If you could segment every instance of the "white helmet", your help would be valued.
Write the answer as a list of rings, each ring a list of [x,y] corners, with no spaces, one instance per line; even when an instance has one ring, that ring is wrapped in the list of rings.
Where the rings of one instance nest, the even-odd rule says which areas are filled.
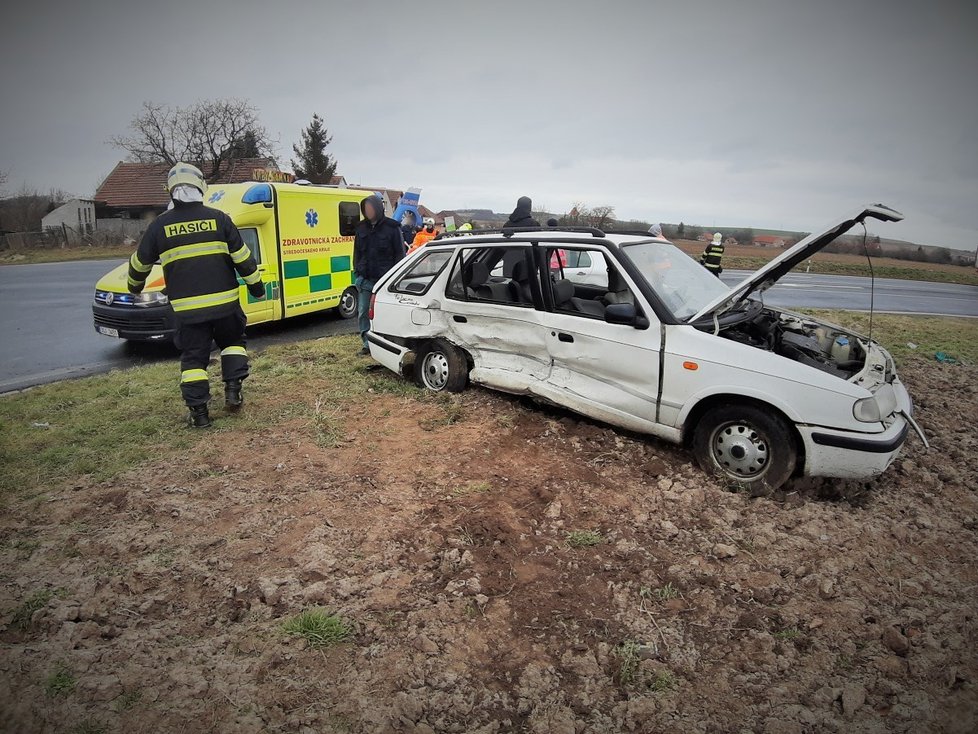
[[[720,232],[716,232],[713,236],[713,244],[721,244],[722,240],[722,235]]]
[[[424,222],[425,226],[434,226],[435,222],[433,218],[429,217],[428,217],[424,219]]]

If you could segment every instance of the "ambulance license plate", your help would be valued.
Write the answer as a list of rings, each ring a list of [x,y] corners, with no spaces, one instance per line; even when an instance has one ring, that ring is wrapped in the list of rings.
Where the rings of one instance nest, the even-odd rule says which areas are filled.
[[[119,338],[119,333],[117,329],[101,326],[99,326],[98,329],[99,333],[107,336]]]

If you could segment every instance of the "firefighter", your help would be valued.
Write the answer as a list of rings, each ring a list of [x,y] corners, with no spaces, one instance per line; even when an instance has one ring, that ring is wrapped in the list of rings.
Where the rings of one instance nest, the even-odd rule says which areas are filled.
[[[181,394],[190,411],[189,422],[193,428],[205,428],[211,425],[208,409],[210,393],[207,369],[213,340],[221,350],[221,364],[227,410],[235,413],[243,405],[242,382],[249,374],[245,335],[246,318],[240,306],[238,275],[242,278],[253,298],[264,299],[265,293],[255,259],[228,214],[202,204],[207,185],[199,168],[185,163],[178,163],[169,170],[166,187],[174,206],[151,222],[129,264],[128,287],[132,294],[140,293],[155,262],[161,262],[166,284],[166,292],[175,314],[177,326],[176,345],[181,351]]]
[[[722,272],[721,261],[724,251],[724,246],[722,242],[722,233],[716,232],[713,236],[712,242],[706,247],[701,258],[701,264],[718,278]]]

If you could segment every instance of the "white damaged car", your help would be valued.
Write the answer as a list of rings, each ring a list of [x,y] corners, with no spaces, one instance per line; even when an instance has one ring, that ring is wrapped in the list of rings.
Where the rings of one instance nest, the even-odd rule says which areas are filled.
[[[415,252],[377,283],[370,303],[369,349],[374,360],[432,390],[461,391],[469,381],[509,393],[525,394],[619,427],[690,446],[701,466],[761,495],[775,489],[794,474],[863,479],[882,473],[896,457],[911,427],[924,439],[911,416],[913,405],[888,352],[875,342],[837,326],[764,305],[759,296],[788,271],[866,218],[899,222],[902,214],[875,204],[803,240],[731,289],[667,240],[589,230],[505,230],[440,239]],[[585,261],[602,264],[600,277],[579,279],[565,265]]]

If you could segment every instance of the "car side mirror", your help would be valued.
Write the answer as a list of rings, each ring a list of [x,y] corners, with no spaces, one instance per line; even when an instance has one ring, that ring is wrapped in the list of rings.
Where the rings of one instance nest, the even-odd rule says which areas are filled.
[[[645,316],[639,314],[634,304],[626,303],[611,304],[606,307],[604,314],[605,320],[607,323],[633,326],[638,329],[645,329],[649,327],[649,321]]]

